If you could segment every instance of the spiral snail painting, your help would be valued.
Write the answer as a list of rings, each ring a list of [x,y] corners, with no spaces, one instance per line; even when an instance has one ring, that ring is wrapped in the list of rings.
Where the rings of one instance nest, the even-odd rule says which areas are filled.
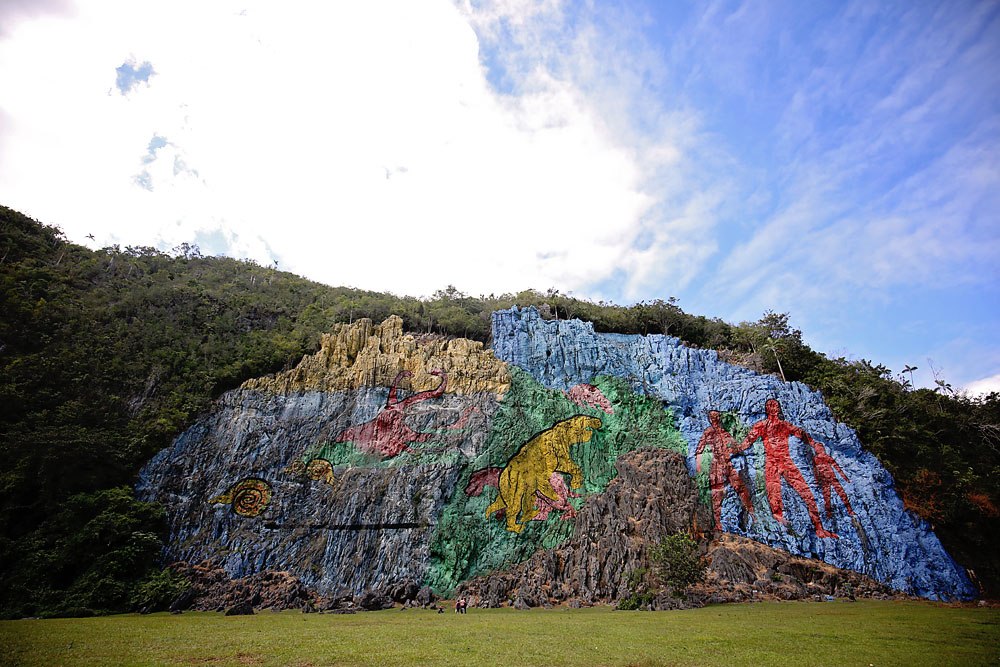
[[[332,466],[328,460],[318,459],[312,459],[306,467],[305,472],[310,479],[322,481],[329,485],[334,485],[334,475]]]
[[[257,478],[245,478],[234,484],[224,493],[209,500],[211,504],[229,503],[233,512],[241,516],[250,517],[256,517],[262,513],[272,498],[272,490],[270,484],[264,480]]]
[[[283,470],[284,473],[297,476],[305,476],[312,480],[321,481],[330,485],[334,485],[335,479],[333,467],[329,460],[318,458],[313,458],[306,464],[302,459],[296,459]]]

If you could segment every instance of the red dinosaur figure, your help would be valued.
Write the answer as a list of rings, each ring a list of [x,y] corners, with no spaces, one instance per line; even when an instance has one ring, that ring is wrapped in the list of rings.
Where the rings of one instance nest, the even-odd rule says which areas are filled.
[[[410,371],[401,371],[392,383],[385,407],[372,420],[346,429],[337,436],[334,442],[353,442],[358,449],[387,458],[394,457],[404,451],[414,451],[408,446],[413,443],[424,443],[437,435],[431,432],[424,433],[413,430],[405,422],[405,412],[408,407],[420,402],[440,397],[444,394],[447,384],[447,376],[442,370],[431,370],[430,374],[440,377],[441,381],[436,389],[416,393],[401,401],[398,397],[398,386],[403,379],[413,376]],[[458,420],[447,428],[451,430],[464,427],[474,407],[469,407]]]

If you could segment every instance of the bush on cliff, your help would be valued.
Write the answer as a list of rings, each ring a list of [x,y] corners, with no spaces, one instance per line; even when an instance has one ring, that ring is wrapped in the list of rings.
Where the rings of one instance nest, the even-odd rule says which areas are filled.
[[[650,549],[649,558],[657,576],[670,590],[673,596],[681,598],[688,587],[704,579],[706,567],[699,556],[699,544],[686,533],[677,533],[667,537]]]

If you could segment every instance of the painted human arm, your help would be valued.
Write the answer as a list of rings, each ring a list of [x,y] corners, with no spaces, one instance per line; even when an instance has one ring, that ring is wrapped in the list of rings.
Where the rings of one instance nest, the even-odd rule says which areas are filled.
[[[708,441],[711,428],[704,431],[699,441],[695,452],[696,472],[701,473],[701,461],[700,457],[704,451]]]
[[[733,449],[733,453],[736,454],[740,453],[751,447],[757,439],[763,439],[765,434],[766,423],[762,421],[753,425],[753,426],[742,442]]]

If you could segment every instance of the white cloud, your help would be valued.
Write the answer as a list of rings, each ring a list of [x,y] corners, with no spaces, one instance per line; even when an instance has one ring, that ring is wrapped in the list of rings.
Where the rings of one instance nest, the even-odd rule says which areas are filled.
[[[1000,241],[993,223],[999,202],[1000,164],[992,147],[1000,133],[995,113],[984,113],[1000,81],[991,60],[997,54],[995,44],[976,35],[998,24],[977,10],[944,12],[929,26],[926,12],[900,12],[892,6],[877,9],[887,14],[872,37],[868,31],[847,29],[847,24],[870,10],[857,2],[818,28],[813,40],[794,53],[802,63],[814,62],[802,70],[801,80],[781,90],[785,104],[775,131],[776,158],[768,168],[767,181],[780,187],[780,198],[733,247],[711,284],[711,293],[744,303],[753,301],[757,314],[767,307],[803,313],[817,310],[815,304],[876,303],[898,288],[938,288],[996,284]],[[750,33],[761,23],[750,20]],[[758,62],[737,50],[734,55]]]
[[[573,56],[532,35],[559,15],[559,7],[519,3],[477,11],[438,3],[165,3],[80,3],[74,14],[27,23],[0,45],[1,110],[10,123],[0,158],[0,188],[6,204],[61,227],[78,243],[93,232],[98,243],[171,246],[211,234],[234,241],[229,251],[270,263],[273,252],[285,268],[325,282],[424,295],[452,282],[471,294],[551,286],[578,291],[607,278],[619,267],[634,265],[639,282],[673,245],[661,230],[647,250],[632,254],[631,244],[644,230],[643,219],[664,196],[648,188],[649,171],[679,162],[676,124],[664,124],[658,141],[642,141],[611,125],[593,85],[563,67]],[[488,25],[499,16],[520,36],[530,69],[510,69],[521,90],[499,95],[487,82],[474,25],[489,39]],[[116,69],[128,63],[149,63],[155,74],[123,96],[116,87]],[[681,229],[706,208],[693,204],[676,218]],[[150,153],[151,138],[161,137],[166,145]]]
[[[962,392],[971,396],[983,396],[995,392],[1000,393],[1000,373],[971,382],[964,387]]]
[[[70,9],[68,0],[4,0],[0,5],[0,38],[13,33],[20,24],[50,14],[66,13]]]

